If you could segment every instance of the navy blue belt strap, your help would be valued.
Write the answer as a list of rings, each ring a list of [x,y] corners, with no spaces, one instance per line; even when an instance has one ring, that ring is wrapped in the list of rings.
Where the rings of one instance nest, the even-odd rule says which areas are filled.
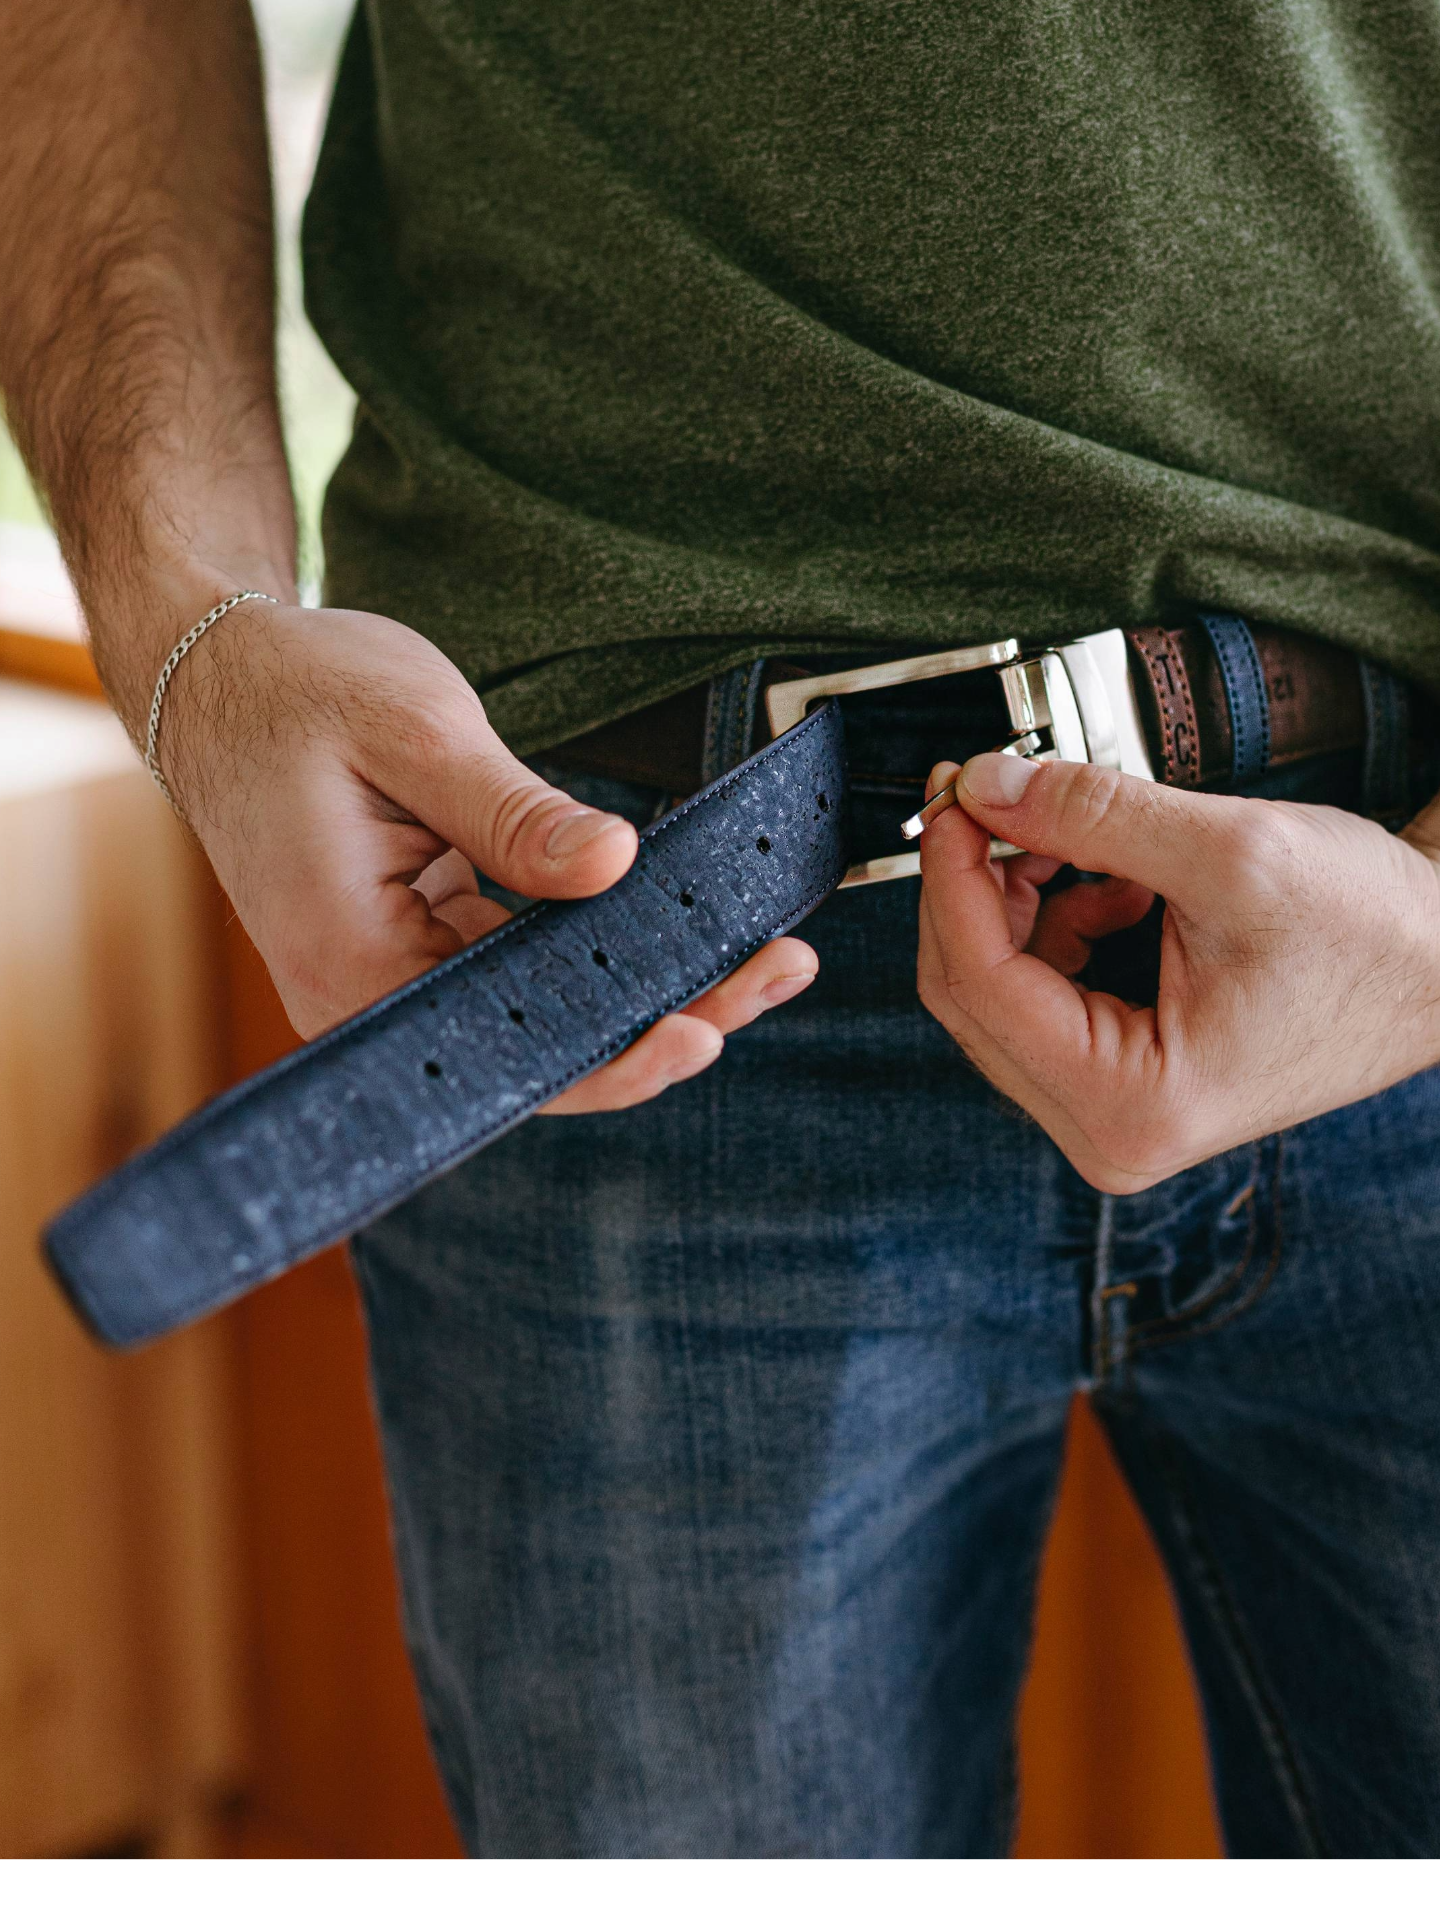
[[[1200,617],[1211,640],[1219,664],[1231,722],[1232,746],[1231,785],[1238,790],[1261,778],[1268,767],[1270,755],[1270,712],[1264,674],[1254,637],[1244,619],[1229,615],[1207,614]]]
[[[595,898],[537,905],[394,994],[217,1099],[81,1197],[52,1223],[45,1242],[49,1260],[81,1316],[106,1342],[125,1346],[158,1336],[220,1306],[368,1223],[512,1127],[734,969],[761,945],[801,920],[839,884],[848,862],[847,790],[840,711],[834,700],[645,830],[633,869],[614,887]]]
[[[155,1337],[211,1311],[377,1218],[520,1122],[731,971],[764,942],[799,922],[840,883],[850,858],[847,778],[840,713],[834,699],[728,772],[752,734],[762,670],[758,664],[720,677],[711,689],[705,744],[708,785],[644,832],[634,867],[616,886],[593,899],[539,904],[391,996],[214,1101],[78,1199],[50,1226],[47,1257],[81,1315],[104,1341],[123,1346]],[[1255,639],[1241,618],[1201,616],[1219,663],[1231,718],[1233,789],[1257,783],[1270,761],[1270,705]],[[1405,690],[1378,669],[1362,672],[1367,719],[1366,805],[1401,803],[1409,765]]]

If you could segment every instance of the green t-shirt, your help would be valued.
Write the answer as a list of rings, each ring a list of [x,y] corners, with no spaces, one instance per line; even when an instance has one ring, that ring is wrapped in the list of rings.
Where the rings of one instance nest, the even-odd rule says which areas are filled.
[[[330,598],[390,613],[427,633],[466,670],[516,749],[534,750],[761,652],[856,649],[887,654],[1009,635],[1039,640],[1216,606],[1333,637],[1440,686],[1440,0],[626,0],[366,0],[349,41],[307,220],[308,299],[321,334],[361,397],[356,432],[326,505]]]

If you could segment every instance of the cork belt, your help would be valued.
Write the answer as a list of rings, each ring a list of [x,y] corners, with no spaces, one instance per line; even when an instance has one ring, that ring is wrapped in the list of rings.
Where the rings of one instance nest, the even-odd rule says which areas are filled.
[[[631,872],[600,897],[534,905],[478,943],[209,1104],[77,1200],[49,1226],[45,1251],[77,1311],[103,1341],[131,1345],[183,1326],[366,1225],[509,1130],[806,916],[836,888],[913,874],[919,855],[903,851],[852,865],[841,700],[869,689],[993,668],[1000,676],[1014,733],[1003,749],[1032,757],[1089,760],[1184,787],[1246,784],[1278,764],[1362,744],[1380,698],[1353,657],[1319,642],[1215,615],[1189,628],[1116,630],[1029,651],[1010,641],[817,675],[773,679],[764,696],[776,737],[648,828]],[[676,707],[647,768],[634,731],[600,730],[571,746],[572,762],[679,791],[699,779],[704,726],[688,741]]]

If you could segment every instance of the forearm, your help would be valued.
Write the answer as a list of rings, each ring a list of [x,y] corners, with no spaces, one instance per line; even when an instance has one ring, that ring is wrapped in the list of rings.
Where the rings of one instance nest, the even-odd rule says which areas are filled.
[[[0,84],[0,382],[11,427],[47,503],[85,610],[101,675],[132,732],[141,728],[156,670],[177,636],[212,601],[241,585],[294,597],[294,520],[275,395],[271,202],[259,60],[248,0],[11,0]]]

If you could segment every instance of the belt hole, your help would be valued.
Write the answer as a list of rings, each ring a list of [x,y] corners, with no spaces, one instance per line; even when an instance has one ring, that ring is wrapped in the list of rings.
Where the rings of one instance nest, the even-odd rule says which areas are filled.
[[[691,908],[694,904],[694,895],[687,890],[680,893],[679,898],[679,903],[685,908]]]
[[[520,1008],[511,1008],[509,1011],[509,1017],[512,1022],[518,1026],[523,1026],[525,1023],[525,1014]]]
[[[763,854],[768,854],[771,849],[771,843],[768,837],[761,835],[755,842],[757,850]]]
[[[434,1060],[424,1062],[424,1072],[427,1077],[434,1078],[441,1078],[442,1070],[440,1064]]]
[[[592,953],[592,958],[595,964],[602,968],[607,968],[609,964],[609,957],[603,950],[597,949]]]
[[[821,791],[816,793],[816,803],[822,813],[828,812],[830,807],[830,802],[826,792]]]

